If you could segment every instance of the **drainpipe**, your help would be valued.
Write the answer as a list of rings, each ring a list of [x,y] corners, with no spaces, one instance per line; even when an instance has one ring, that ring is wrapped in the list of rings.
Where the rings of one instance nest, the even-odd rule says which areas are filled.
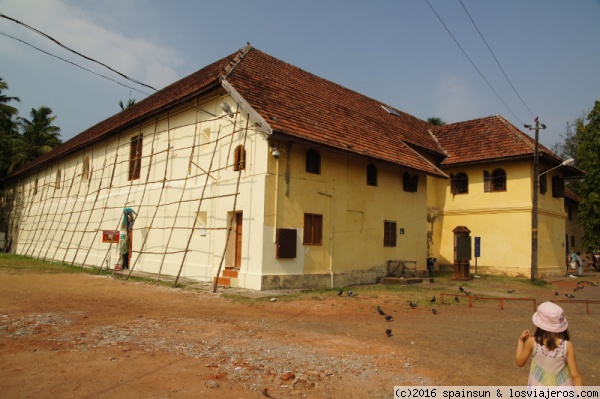
[[[329,197],[331,199],[330,214],[330,232],[329,255],[329,270],[331,282],[331,288],[334,288],[333,267],[333,252],[332,254],[333,246],[333,207],[334,199],[333,195],[321,192],[318,192],[318,194]]]

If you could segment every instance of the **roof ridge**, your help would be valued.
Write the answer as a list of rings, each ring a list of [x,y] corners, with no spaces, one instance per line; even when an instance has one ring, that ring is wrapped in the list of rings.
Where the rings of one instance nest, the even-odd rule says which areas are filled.
[[[512,131],[514,135],[533,151],[535,152],[535,145],[533,145],[527,140],[523,137],[524,133],[522,132],[500,115],[496,115],[495,118],[497,119],[506,126]]]
[[[239,50],[235,57],[225,66],[221,68],[225,74],[221,76],[221,79],[227,79],[229,76],[235,69],[248,53],[253,48],[249,42],[247,42],[246,46]]]

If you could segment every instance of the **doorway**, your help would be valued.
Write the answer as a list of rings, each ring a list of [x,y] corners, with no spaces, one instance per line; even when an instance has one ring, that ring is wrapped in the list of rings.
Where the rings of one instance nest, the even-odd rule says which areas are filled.
[[[242,250],[243,228],[243,211],[238,211],[234,213],[229,213],[228,220],[232,222],[231,229],[231,233],[228,238],[228,242],[226,254],[226,266],[240,271],[242,260]]]

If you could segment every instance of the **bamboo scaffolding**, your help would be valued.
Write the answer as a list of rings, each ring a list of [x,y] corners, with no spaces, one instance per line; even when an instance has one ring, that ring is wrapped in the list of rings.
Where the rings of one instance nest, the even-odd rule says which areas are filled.
[[[77,162],[74,169],[73,177],[71,180],[67,194],[65,198],[65,202],[68,202],[68,199],[70,195],[71,190],[77,174],[77,169],[79,165],[79,162]],[[49,250],[50,250],[51,244],[54,241],[51,239],[47,249],[45,251],[43,260],[46,261]],[[48,237],[49,237],[53,227],[54,223],[52,223],[50,229],[48,233]],[[55,213],[55,219],[58,212],[58,206],[57,209]],[[57,225],[59,225],[61,221],[57,221]],[[57,246],[58,248],[58,243]],[[65,204],[66,207],[66,203]]]
[[[138,208],[138,214],[144,205],[144,200],[146,192],[147,185],[150,175],[152,168],[154,153],[154,148],[156,141],[156,133],[158,125],[158,119],[155,119],[155,125],[151,147],[151,154],[149,158],[149,164],[148,169],[146,175],[146,184],[144,184],[144,187],[140,201],[140,204]],[[129,266],[129,273],[127,279],[130,277],[132,272],[133,272],[134,268],[142,254],[143,248],[150,233],[150,228],[140,248],[140,251],[134,262]],[[169,153],[168,149],[170,146],[169,142],[167,145],[167,158],[168,160]],[[167,121],[169,121],[168,112],[167,114]],[[169,162],[165,162],[166,164]],[[162,196],[162,190],[161,193]]]
[[[214,282],[213,289],[213,293],[216,293],[217,289],[219,276],[221,272],[222,266],[225,258],[228,245],[232,229],[233,221],[236,211],[238,195],[235,195],[234,200],[233,209],[231,213],[227,235],[222,255]],[[236,185],[236,192],[239,192],[239,185],[243,169],[239,167],[238,172],[238,177]],[[247,129],[244,136],[244,149],[246,144],[247,134]],[[249,117],[246,120],[246,128],[248,125]]]
[[[90,214],[85,223],[84,232],[88,227],[90,222],[99,196],[100,190],[102,186],[102,182],[106,165],[106,153],[107,149],[105,149],[105,154],[99,180],[99,187],[97,191],[93,202],[90,209]],[[86,234],[85,232],[81,234],[79,242],[71,263],[72,266],[76,259]],[[81,264],[82,269],[87,258],[87,253],[84,258],[84,260]],[[90,183],[87,187],[91,186],[91,180],[92,176],[90,174]],[[84,201],[82,208],[83,213],[83,207],[86,201]],[[89,245],[90,249],[92,248],[92,245]]]
[[[185,189],[181,191],[180,201],[177,203],[177,207],[173,221],[172,229],[170,230],[169,235],[167,242],[167,248],[169,248],[172,237],[174,229],[181,207],[183,196],[185,192]],[[214,146],[209,165],[209,170],[211,170],[214,162],[216,152],[220,138],[221,128],[220,124],[217,130],[217,135]],[[207,175],[203,188],[202,194],[199,203],[198,208],[199,212],[202,201],[202,198],[206,189],[208,181],[208,175]],[[166,255],[163,255],[160,266],[158,275],[157,282],[160,281],[160,278]],[[197,215],[196,213],[192,227],[192,232],[190,235],[191,238],[197,219]],[[180,272],[186,257],[188,247],[184,253],[182,263],[180,267]],[[185,178],[184,187],[188,184],[189,178]],[[191,167],[188,163],[188,171]],[[176,286],[177,280],[176,278],[175,284]]]
[[[81,217],[82,212],[87,198],[87,193],[89,190],[94,170],[93,161],[89,161],[93,163],[87,175],[87,188],[86,193],[83,197],[78,216],[73,228],[71,236],[69,240],[67,247],[70,247],[74,237],[75,237],[75,230],[79,224]],[[62,260],[60,266],[62,266],[67,258],[68,250],[66,250]],[[74,206],[71,215],[72,216],[74,212],[77,201],[74,201]],[[82,182],[83,180],[83,174],[82,176]],[[80,189],[81,187],[81,181],[80,183]]]
[[[125,203],[125,208],[129,202],[130,195],[132,190],[133,184],[136,180],[129,180],[129,187],[126,198]],[[140,123],[139,127],[139,131],[138,136],[142,136],[142,152],[143,150],[143,137],[142,126]],[[123,254],[123,249],[121,246],[119,253],[119,257],[118,255],[117,262],[119,262]],[[122,212],[119,218],[119,221],[115,230],[119,230],[119,224],[123,223],[121,219],[123,215]],[[137,169],[136,170],[138,163],[135,161],[132,175],[135,176]],[[116,270],[115,266],[111,275],[114,276]],[[130,176],[129,173],[129,167],[128,170],[128,180]],[[140,169],[141,167],[141,160],[140,162]],[[110,251],[110,246],[109,249]]]
[[[46,187],[46,180],[48,176],[48,171],[47,168],[45,173],[44,180],[41,185],[41,189],[40,187],[36,195],[39,195],[40,200],[38,203],[38,211],[39,217],[36,217],[37,221],[36,227],[33,229],[33,233],[32,238],[29,244],[29,247],[24,251],[27,256],[31,248],[32,252],[32,256],[35,250],[35,246],[32,244],[35,242],[36,236],[41,236],[41,231],[40,227],[41,221],[43,215],[47,200],[47,196],[44,196],[44,192]]]
[[[45,238],[42,243],[43,244],[39,246],[39,250],[37,256],[38,259],[41,258],[42,251],[43,251],[46,245],[47,240],[50,235],[51,231],[53,231],[52,227],[56,218],[57,212],[60,207],[61,199],[62,201],[62,196],[61,191],[62,193],[61,185],[62,181],[60,181],[58,188],[56,185],[56,178],[55,180],[55,189],[53,193],[52,198],[50,205],[50,209],[54,208],[54,213],[51,217],[49,213],[48,213],[46,221],[50,218],[50,225],[46,232]],[[60,171],[60,164],[57,164],[57,172]],[[55,196],[57,199],[56,204],[54,204],[54,200]],[[45,229],[46,224],[45,223],[42,229]],[[58,190],[58,196],[56,194]]]

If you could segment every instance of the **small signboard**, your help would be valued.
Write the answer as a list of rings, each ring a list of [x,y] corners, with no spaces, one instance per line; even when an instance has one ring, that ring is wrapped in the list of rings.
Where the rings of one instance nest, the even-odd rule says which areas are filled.
[[[102,233],[102,242],[105,243],[117,243],[119,242],[119,238],[120,232],[117,230],[104,230]]]

